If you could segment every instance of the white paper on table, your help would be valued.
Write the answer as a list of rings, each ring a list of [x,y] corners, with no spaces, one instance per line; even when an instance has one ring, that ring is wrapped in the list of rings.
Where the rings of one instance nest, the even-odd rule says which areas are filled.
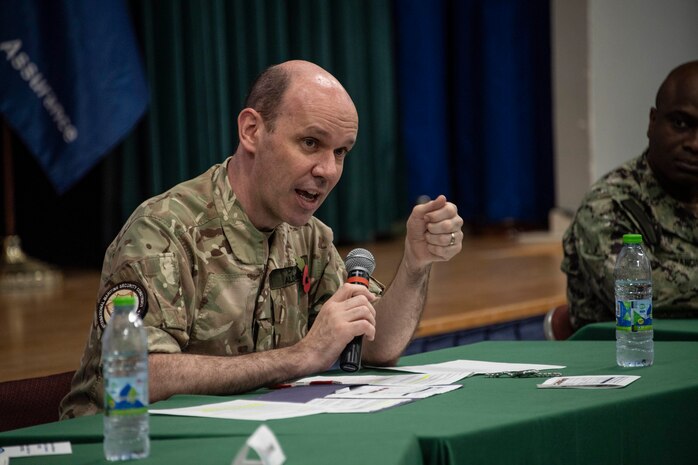
[[[460,380],[473,375],[475,373],[468,371],[455,371],[448,373],[423,373],[408,375],[398,375],[388,376],[383,380],[372,383],[375,385],[414,386],[437,386],[450,385]]]
[[[369,413],[411,402],[411,399],[331,399],[326,397],[314,399],[306,404],[321,409],[327,413]]]
[[[557,365],[534,364],[522,363],[511,363],[493,362],[470,360],[455,360],[447,362],[423,365],[404,366],[394,367],[381,367],[384,369],[389,369],[393,370],[435,374],[442,373],[465,372],[471,372],[474,374],[482,374],[504,372],[514,372],[530,370],[545,370],[566,368],[565,366]]]
[[[44,443],[16,446],[12,446],[0,447],[0,457],[5,458],[37,456],[54,455],[67,455],[72,454],[71,442],[56,442],[54,443]]]
[[[542,383],[537,385],[538,388],[568,388],[597,389],[621,388],[626,386],[640,378],[640,376],[630,375],[595,375],[593,376],[568,376],[551,378]]]
[[[423,373],[404,375],[376,375],[354,376],[317,376],[300,379],[291,384],[301,386],[315,384],[366,385],[414,385],[418,386],[439,385],[449,385],[474,374],[468,371],[451,371],[453,372],[433,373]]]
[[[461,387],[461,385],[433,386],[408,386],[370,385],[342,389],[324,398],[343,399],[421,399],[452,391]]]
[[[372,384],[376,381],[387,377],[384,375],[370,375],[348,376],[336,375],[338,376],[315,376],[303,378],[300,379],[291,383],[292,386],[303,386],[317,384],[331,384],[354,385]]]
[[[253,420],[263,421],[268,420],[299,417],[323,413],[323,411],[307,404],[284,402],[273,402],[253,400],[239,400],[190,407],[169,409],[150,409],[148,413],[164,415],[187,416],[226,419]]]

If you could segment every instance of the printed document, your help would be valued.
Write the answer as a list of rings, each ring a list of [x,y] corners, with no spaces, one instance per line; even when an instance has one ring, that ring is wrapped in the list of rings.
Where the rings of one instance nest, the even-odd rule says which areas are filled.
[[[564,376],[547,379],[544,383],[536,385],[539,388],[571,388],[594,389],[622,388],[637,380],[641,376],[629,375],[622,376],[616,375],[597,375],[593,376]]]
[[[474,374],[483,374],[505,372],[512,372],[534,370],[544,370],[565,368],[565,366],[557,365],[552,365],[521,363],[512,363],[492,362],[460,359],[447,362],[424,365],[403,366],[393,367],[383,367],[387,369],[420,373],[438,374],[460,372],[471,372]]]
[[[452,391],[461,387],[461,385],[433,386],[416,386],[364,385],[366,386],[348,387],[337,391],[333,394],[326,396],[326,398],[337,399],[417,399],[425,398]]]
[[[411,402],[411,399],[332,399],[327,397],[314,399],[307,404],[320,409],[327,413],[369,413]]]
[[[231,401],[183,408],[165,409],[150,409],[149,413],[153,414],[183,416],[203,417],[224,419],[257,420],[261,421],[297,417],[323,413],[323,411],[311,405],[302,403],[253,401],[247,400],[235,400]]]
[[[400,375],[392,375],[336,376],[317,376],[300,379],[292,384],[298,386],[318,384],[364,385],[415,385],[419,386],[432,385],[447,385],[452,384],[464,378],[471,376],[474,372],[458,370],[453,370],[449,372],[422,372],[418,374]]]

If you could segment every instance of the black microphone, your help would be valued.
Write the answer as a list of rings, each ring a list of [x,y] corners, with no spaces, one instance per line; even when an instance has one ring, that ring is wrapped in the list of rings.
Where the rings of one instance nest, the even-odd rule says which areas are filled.
[[[347,282],[362,285],[369,288],[369,277],[373,272],[375,268],[375,260],[372,254],[367,250],[360,248],[350,251],[346,258],[345,263],[348,274]],[[345,371],[350,372],[355,372],[361,368],[361,356],[363,335],[354,337],[352,341],[346,346],[340,356],[340,368]]]

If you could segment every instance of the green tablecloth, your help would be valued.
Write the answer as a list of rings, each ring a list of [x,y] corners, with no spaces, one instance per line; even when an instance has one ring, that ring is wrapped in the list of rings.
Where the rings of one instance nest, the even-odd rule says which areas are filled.
[[[653,323],[655,341],[698,341],[698,319],[655,319]],[[572,335],[568,340],[615,340],[615,322],[603,322],[597,323],[589,324],[581,328]]]
[[[340,464],[350,465],[375,463],[394,465],[419,465],[423,463],[417,439],[413,436],[390,434],[380,440],[382,446],[378,447],[376,438],[365,434],[347,435],[344,439],[337,436],[298,430],[296,435],[287,435],[278,438],[287,459],[284,465],[317,465]],[[178,437],[170,439],[152,438],[150,456],[143,460],[123,462],[136,465],[160,464],[165,465],[230,465],[233,459],[244,444],[247,437],[222,435],[210,437],[196,437],[195,431],[191,429],[192,437]],[[104,459],[101,437],[101,423],[98,427],[93,424],[95,435],[86,443],[72,443],[73,455],[30,457],[32,458],[11,459],[10,465],[83,465],[114,464]],[[253,452],[249,452],[249,458],[256,458]],[[3,438],[0,443],[6,442]]]
[[[458,359],[555,364],[566,365],[562,372],[567,375],[606,374],[637,374],[642,378],[623,389],[599,390],[536,390],[538,379],[472,377],[462,381],[462,389],[373,414],[327,414],[265,422],[277,436],[288,457],[288,464],[336,463],[356,464],[415,463],[438,464],[620,464],[695,463],[693,447],[698,426],[698,342],[656,342],[655,366],[638,369],[622,369],[615,366],[615,347],[612,341],[513,341],[480,343],[405,357],[400,364],[425,364]],[[150,419],[153,454],[145,463],[211,463],[229,463],[241,444],[258,426],[259,422],[154,416]],[[101,415],[0,433],[0,445],[46,441],[70,440],[77,444],[72,458],[46,457],[41,460],[22,459],[22,464],[84,464],[105,463],[101,455]],[[157,404],[158,409],[257,396],[255,392],[246,396],[224,397],[178,396]]]

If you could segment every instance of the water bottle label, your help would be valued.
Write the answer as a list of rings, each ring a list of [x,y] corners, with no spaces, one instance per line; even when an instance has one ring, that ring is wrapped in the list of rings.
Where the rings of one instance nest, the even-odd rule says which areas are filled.
[[[642,299],[640,300],[630,300],[626,301],[618,300],[616,303],[616,329],[620,331],[634,332],[652,330],[652,299]]]
[[[147,412],[148,399],[147,394],[147,379],[144,377],[116,377],[105,380],[105,416],[128,415],[134,415],[143,414]]]

